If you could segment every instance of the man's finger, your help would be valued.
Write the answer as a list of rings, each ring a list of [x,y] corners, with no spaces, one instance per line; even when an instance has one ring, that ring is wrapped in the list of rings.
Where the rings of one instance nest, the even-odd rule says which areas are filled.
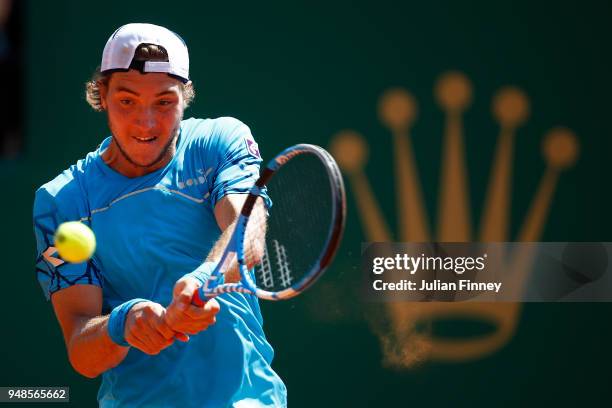
[[[144,339],[142,335],[137,334],[134,332],[132,332],[126,336],[126,341],[132,346],[147,354],[153,354],[153,351]]]
[[[151,348],[160,350],[169,346],[173,342],[166,339],[153,327],[149,326],[143,333],[139,333],[140,339]]]
[[[188,278],[178,282],[177,285],[176,290],[174,294],[172,303],[180,310],[185,310],[191,305],[191,301],[195,292],[199,286],[199,282],[192,278]]]
[[[155,329],[167,340],[169,340],[175,338],[175,336],[176,332],[170,328],[170,326],[166,323],[165,319],[160,319],[157,323]]]
[[[145,353],[149,354],[148,351],[148,347],[142,342],[135,337],[131,336],[133,337],[126,339],[130,345],[136,348]]]
[[[213,320],[212,319],[220,310],[220,305],[215,298],[209,300],[205,303],[204,307],[199,307],[191,305],[182,312],[192,319],[202,320],[203,319]]]
[[[159,324],[164,322],[161,318],[160,318],[147,322],[143,321],[136,328],[132,330],[132,334],[141,342],[145,344],[147,350],[142,350],[150,354],[157,354],[158,352],[172,344],[174,340],[174,335],[168,338],[165,338],[158,329]]]
[[[175,339],[176,339],[182,342],[188,342],[190,338],[187,334],[179,332],[175,332]]]
[[[178,332],[174,330],[168,325],[167,320],[168,315],[166,312],[164,315],[164,319],[158,322],[157,330],[161,333],[163,337],[169,340],[172,339],[176,339],[180,341],[185,342],[189,341],[189,336],[181,332]]]

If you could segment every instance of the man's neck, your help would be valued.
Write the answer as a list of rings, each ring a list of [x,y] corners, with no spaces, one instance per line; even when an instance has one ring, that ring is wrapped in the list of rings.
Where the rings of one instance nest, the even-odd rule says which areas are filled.
[[[177,138],[174,138],[170,146],[165,151],[163,156],[155,163],[149,166],[142,166],[135,164],[126,157],[126,156],[113,138],[110,144],[104,151],[101,156],[105,163],[111,168],[121,174],[129,178],[133,178],[140,177],[153,172],[167,165],[173,157],[176,152],[176,142]]]

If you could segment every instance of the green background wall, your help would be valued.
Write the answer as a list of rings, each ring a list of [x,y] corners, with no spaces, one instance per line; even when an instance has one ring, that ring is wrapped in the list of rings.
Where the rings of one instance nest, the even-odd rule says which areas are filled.
[[[452,68],[464,72],[474,84],[474,103],[465,116],[466,144],[473,213],[480,214],[498,129],[490,113],[490,97],[501,86],[513,83],[529,93],[533,114],[517,138],[511,227],[515,235],[544,169],[540,146],[543,134],[553,126],[566,125],[577,134],[582,149],[577,164],[561,176],[542,241],[612,241],[611,196],[609,191],[611,139],[609,123],[612,69],[610,49],[612,7],[607,2],[461,1],[400,2],[378,1],[227,3],[219,2],[111,1],[99,2],[30,0],[26,13],[26,148],[21,158],[0,163],[0,179],[4,188],[2,246],[5,250],[0,291],[3,336],[0,351],[0,385],[70,385],[73,406],[94,406],[98,382],[77,376],[67,361],[59,327],[35,280],[31,206],[35,189],[96,146],[107,133],[104,117],[91,111],[84,101],[83,84],[97,65],[106,39],[117,26],[129,22],[154,22],[180,32],[190,48],[196,102],[185,115],[202,117],[235,116],[250,125],[265,157],[290,144],[305,141],[327,146],[333,134],[346,127],[358,130],[370,140],[370,160],[366,170],[388,220],[395,225],[390,137],[376,117],[376,100],[387,87],[402,86],[412,91],[419,103],[420,116],[413,130],[415,151],[430,215],[436,211],[443,118],[433,98],[433,85],[440,74]],[[267,333],[277,352],[275,367],[288,384],[290,407],[370,407],[439,406],[556,405],[609,403],[611,352],[610,304],[526,304],[513,341],[492,356],[464,364],[427,363],[410,370],[393,370],[381,366],[381,350],[364,317],[369,307],[350,288],[361,278],[357,269],[360,241],[365,241],[350,193],[347,235],[337,261],[320,286],[304,297],[284,304],[264,305]],[[329,287],[338,287],[345,299],[330,298]]]

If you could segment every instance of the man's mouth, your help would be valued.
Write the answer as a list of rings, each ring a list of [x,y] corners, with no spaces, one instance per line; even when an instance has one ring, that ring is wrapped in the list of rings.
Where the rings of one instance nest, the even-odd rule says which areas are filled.
[[[157,137],[134,137],[136,136],[132,137],[138,141],[138,142],[143,143],[149,143],[157,139]]]

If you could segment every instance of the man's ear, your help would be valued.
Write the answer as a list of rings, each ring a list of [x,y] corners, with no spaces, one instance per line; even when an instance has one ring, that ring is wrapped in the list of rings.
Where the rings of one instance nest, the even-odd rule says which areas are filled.
[[[103,110],[107,110],[107,104],[106,100],[108,91],[108,81],[102,82],[104,81],[98,81],[98,87],[100,98],[100,105],[102,109]]]

